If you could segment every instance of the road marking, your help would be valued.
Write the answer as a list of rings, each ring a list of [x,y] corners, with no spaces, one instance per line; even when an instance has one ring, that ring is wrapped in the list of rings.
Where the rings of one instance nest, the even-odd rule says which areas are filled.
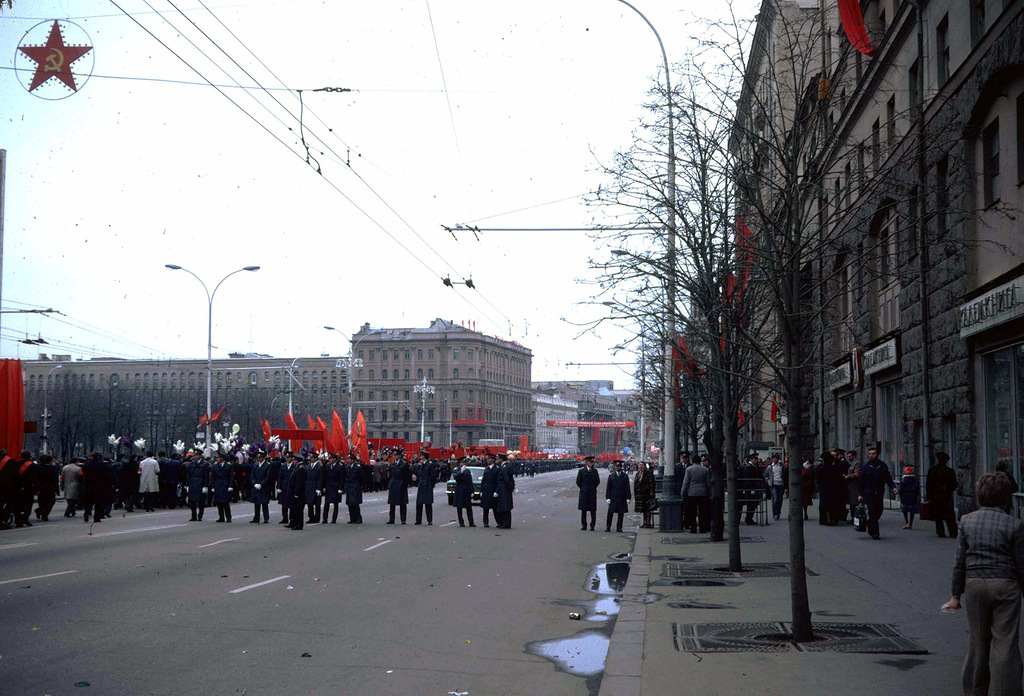
[[[363,550],[366,551],[370,551],[392,542],[394,540],[388,540],[381,542],[365,549]]]
[[[19,548],[25,547],[38,544],[35,542],[19,542],[16,543],[0,546],[0,550]]]
[[[235,594],[240,593],[245,591],[277,582],[291,577],[288,575],[283,575],[275,578],[245,586],[231,591],[228,593]]]
[[[451,526],[457,523],[456,521],[452,521],[450,522],[439,526],[444,527]]]
[[[22,578],[3,581],[0,581],[0,585],[46,578],[60,576],[80,572],[77,570],[69,570],[60,572],[36,576]]]
[[[89,535],[83,535],[83,537],[101,537],[134,533],[160,530],[172,528],[188,526],[187,524],[183,523],[179,524],[175,524],[158,526],[109,532],[96,533]]]
[[[199,546],[196,548],[204,548],[228,542],[233,541],[239,540],[241,538],[230,538],[226,539]]]

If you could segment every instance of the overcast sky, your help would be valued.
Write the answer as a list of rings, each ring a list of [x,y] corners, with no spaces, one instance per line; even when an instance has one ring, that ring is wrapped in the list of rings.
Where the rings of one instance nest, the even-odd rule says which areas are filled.
[[[36,358],[38,349],[17,342],[26,335],[49,341],[43,352],[141,357],[205,357],[207,300],[195,278],[163,268],[167,262],[185,266],[212,286],[229,272],[252,263],[262,270],[233,276],[221,287],[214,302],[214,356],[248,350],[286,357],[347,353],[346,339],[321,327],[328,323],[350,334],[366,321],[376,327],[424,327],[436,317],[476,323],[477,330],[521,342],[534,351],[533,379],[610,379],[625,387],[632,379],[616,366],[566,366],[629,359],[610,350],[625,334],[610,328],[578,338],[576,323],[602,315],[593,304],[588,259],[599,253],[585,233],[563,232],[460,232],[456,239],[440,226],[475,222],[482,227],[582,227],[611,220],[579,198],[602,182],[596,166],[628,146],[662,59],[654,35],[640,17],[617,0],[378,0],[362,2],[204,0],[172,0],[210,39],[206,39],[166,0],[116,2],[213,83],[304,89],[306,140],[324,175],[308,164],[299,137],[297,96],[287,91],[263,92],[224,88],[237,107],[213,88],[167,81],[203,82],[200,77],[112,4],[101,0],[16,0],[0,14],[1,145],[8,157],[3,275],[3,308],[52,307],[67,316],[3,315],[2,357]],[[41,21],[68,18],[84,28],[94,46],[91,78],[80,91],[56,102],[29,94],[12,67],[35,66],[16,56],[24,34]],[[689,28],[682,1],[634,0],[660,31],[671,61],[682,59]],[[442,285],[471,277],[478,290]],[[351,88],[352,93],[312,92],[321,87]],[[52,97],[64,90],[53,79],[45,88]],[[247,78],[211,40],[252,74]]]

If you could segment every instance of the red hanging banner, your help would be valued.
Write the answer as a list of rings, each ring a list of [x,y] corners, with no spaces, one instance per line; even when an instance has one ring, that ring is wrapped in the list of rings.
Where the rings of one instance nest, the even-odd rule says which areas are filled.
[[[866,27],[858,0],[837,0],[840,18],[847,37],[856,50],[865,55],[873,55],[877,47],[872,44],[868,36]]]
[[[6,449],[11,457],[15,459],[19,458],[23,445],[25,414],[24,393],[22,377],[22,368],[20,360],[14,359],[0,360],[0,448]]]

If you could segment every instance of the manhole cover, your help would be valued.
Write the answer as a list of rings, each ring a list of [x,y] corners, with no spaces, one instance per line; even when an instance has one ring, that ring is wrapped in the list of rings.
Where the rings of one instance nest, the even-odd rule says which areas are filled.
[[[713,543],[705,536],[698,536],[696,537],[666,537],[661,540],[661,544],[675,544],[679,545],[705,543]],[[766,542],[766,538],[762,536],[742,536],[740,539],[741,543],[762,543]],[[728,543],[728,537],[722,542],[715,543]]]
[[[715,567],[668,562],[662,564],[661,577],[666,578],[708,579],[728,577],[732,578],[789,577],[790,571],[788,564],[782,563],[747,563],[743,565],[743,570],[739,572],[730,572],[727,567]],[[807,575],[815,575],[810,570]]]
[[[815,623],[813,627],[815,639],[807,643],[795,643],[791,640],[792,624],[788,622],[741,622],[737,623],[673,624],[673,638],[676,649],[683,652],[759,652],[772,653],[800,651],[805,652],[832,652],[882,654],[927,654],[925,650],[912,641],[902,636],[890,624]]]

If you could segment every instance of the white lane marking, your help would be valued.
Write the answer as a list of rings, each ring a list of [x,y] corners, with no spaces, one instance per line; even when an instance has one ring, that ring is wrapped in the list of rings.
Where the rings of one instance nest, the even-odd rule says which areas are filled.
[[[127,530],[108,532],[96,533],[89,535],[81,535],[84,537],[101,537],[134,533],[161,530],[172,528],[188,526],[187,524],[182,523],[180,524],[175,524],[140,528]]]
[[[365,549],[363,550],[366,551],[370,551],[392,542],[394,540],[388,540],[381,542]]]
[[[439,526],[444,527],[455,525],[458,522],[453,521],[448,523]]]
[[[22,578],[2,581],[0,581],[0,585],[46,578],[60,576],[80,572],[77,570],[69,570],[60,572],[36,576]]]
[[[20,542],[16,543],[0,546],[0,550],[19,548],[25,547],[33,545],[37,545],[37,542]]]
[[[275,578],[245,586],[231,591],[228,593],[235,594],[240,593],[252,589],[290,578],[290,575],[283,575]]]
[[[239,540],[241,538],[230,538],[226,539],[199,546],[196,548],[204,548],[228,542],[233,541]]]
[[[379,510],[379,514],[387,514],[391,511],[387,510]]]

